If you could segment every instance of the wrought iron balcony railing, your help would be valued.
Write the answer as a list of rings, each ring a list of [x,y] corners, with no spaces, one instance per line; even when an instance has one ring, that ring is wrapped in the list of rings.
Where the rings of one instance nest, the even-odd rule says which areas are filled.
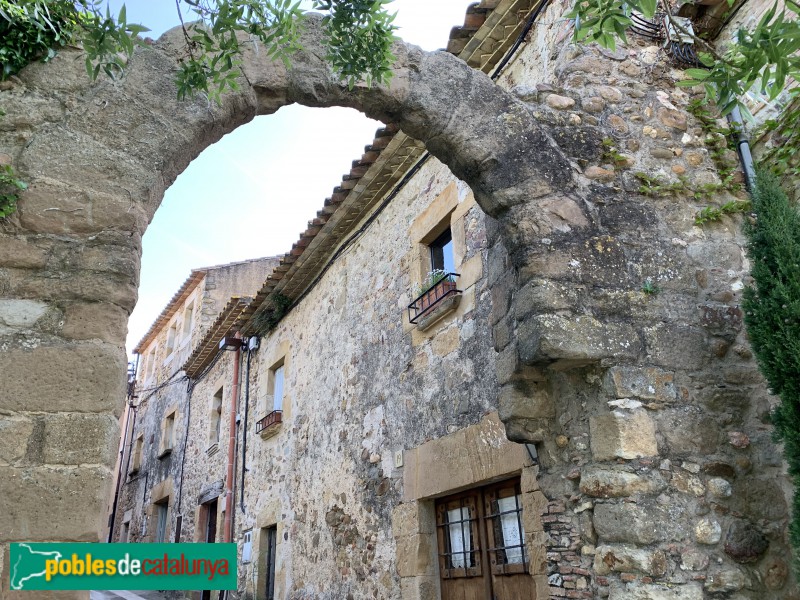
[[[423,317],[430,314],[446,299],[462,293],[462,291],[458,289],[456,280],[460,275],[456,273],[446,273],[432,286],[417,297],[408,307],[408,315],[410,323],[415,324]]]
[[[268,429],[273,426],[282,423],[282,410],[276,410],[271,412],[261,419],[256,423],[256,432],[257,434]]]

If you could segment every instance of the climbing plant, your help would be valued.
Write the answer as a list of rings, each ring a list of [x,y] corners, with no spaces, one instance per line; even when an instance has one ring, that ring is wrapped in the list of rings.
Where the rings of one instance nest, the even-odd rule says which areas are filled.
[[[748,252],[752,265],[753,284],[745,288],[743,306],[747,331],[761,371],[764,375],[772,392],[780,398],[780,403],[771,415],[776,435],[784,445],[784,454],[795,486],[793,518],[790,528],[791,542],[795,549],[800,549],[800,376],[800,267],[800,214],[796,205],[789,200],[774,175],[763,169],[758,172],[756,184],[752,196],[752,208],[756,218],[745,220],[745,230],[748,240]],[[795,565],[800,565],[796,554]]]

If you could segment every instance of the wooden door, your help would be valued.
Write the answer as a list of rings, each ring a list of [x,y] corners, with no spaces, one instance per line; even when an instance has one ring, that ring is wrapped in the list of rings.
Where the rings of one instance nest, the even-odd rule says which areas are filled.
[[[518,479],[475,489],[438,500],[436,504],[437,536],[442,600],[536,600],[533,582],[528,571],[529,557],[524,541]]]

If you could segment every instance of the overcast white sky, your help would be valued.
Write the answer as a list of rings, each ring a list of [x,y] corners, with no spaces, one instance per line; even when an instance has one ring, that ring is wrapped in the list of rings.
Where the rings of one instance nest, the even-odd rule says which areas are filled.
[[[382,125],[350,109],[315,109],[291,106],[241,127],[206,150],[189,166],[168,191],[144,238],[139,301],[130,319],[127,345],[129,352],[141,338],[193,268],[286,253],[350,167],[351,161],[361,156],[364,146],[372,141],[376,129]],[[451,26],[462,25],[469,0],[396,0],[388,6],[397,13],[396,24],[400,27],[399,36],[428,50],[445,47]],[[149,26],[153,38],[179,23],[174,1],[170,0],[127,0],[127,20]],[[111,0],[112,9],[122,4],[119,0]]]

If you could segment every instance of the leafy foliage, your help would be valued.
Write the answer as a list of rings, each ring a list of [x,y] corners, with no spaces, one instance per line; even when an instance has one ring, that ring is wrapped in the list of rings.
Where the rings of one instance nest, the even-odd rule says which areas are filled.
[[[699,211],[695,217],[695,224],[699,226],[707,224],[711,222],[720,221],[726,215],[748,212],[751,208],[751,203],[748,201],[741,201],[735,200],[723,204],[718,207],[709,206]]]
[[[743,306],[748,334],[761,370],[771,389],[780,399],[780,403],[773,413],[772,418],[777,438],[784,443],[784,455],[794,482],[793,519],[790,525],[791,542],[796,549],[800,547],[800,377],[800,272],[800,214],[796,206],[788,200],[774,176],[761,169],[758,173],[752,201],[756,219],[745,221],[745,232],[748,238],[748,254],[752,263],[753,285],[745,288]]]
[[[446,280],[450,282],[455,281],[452,275],[445,271],[440,269],[434,269],[428,273],[424,281],[417,287],[417,296],[419,296],[434,288],[439,282]]]
[[[771,143],[765,149],[761,157],[762,164],[778,177],[781,183],[796,195],[797,189],[800,185],[800,98],[795,97],[782,113],[780,119],[769,120],[763,124],[763,133],[771,133]]]
[[[178,93],[181,98],[200,92],[217,100],[226,89],[236,90],[243,43],[252,43],[271,58],[281,60],[288,66],[291,56],[301,48],[300,36],[304,22],[299,0],[201,0],[196,2],[188,0],[201,22],[184,28],[189,56],[182,62],[178,77]],[[389,15],[383,6],[391,0],[314,0],[314,9],[326,11],[323,22],[328,61],[336,74],[352,88],[363,76],[368,84],[388,82],[391,74],[390,68],[394,59],[390,49],[394,36],[393,15]],[[241,34],[246,34],[246,41],[242,42]]]
[[[2,68],[0,78],[6,79],[34,60],[42,59],[46,61],[52,59],[60,48],[72,43],[82,43],[86,54],[86,69],[91,78],[96,78],[101,70],[111,77],[120,75],[133,51],[138,35],[149,30],[141,25],[127,23],[125,5],[115,17],[108,10],[102,11],[103,0],[0,0],[0,64]]]
[[[13,168],[9,165],[0,165],[0,219],[7,217],[15,212],[18,198],[18,192],[27,189],[28,184],[18,178]]]

